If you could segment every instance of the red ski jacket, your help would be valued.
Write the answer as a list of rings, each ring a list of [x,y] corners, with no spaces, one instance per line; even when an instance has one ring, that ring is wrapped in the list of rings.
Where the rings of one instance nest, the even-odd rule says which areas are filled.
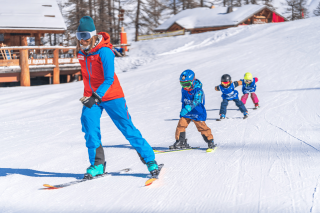
[[[104,32],[101,32],[98,34],[103,36],[103,37],[99,44],[95,47],[87,54],[83,50],[79,51],[78,55],[78,59],[81,65],[81,71],[83,79],[84,87],[84,96],[91,97],[93,92],[96,92],[101,98],[102,96],[102,101],[107,101],[115,99],[124,97],[123,91],[117,76],[114,72],[114,60],[115,56],[112,50],[112,45],[110,42],[110,35]]]

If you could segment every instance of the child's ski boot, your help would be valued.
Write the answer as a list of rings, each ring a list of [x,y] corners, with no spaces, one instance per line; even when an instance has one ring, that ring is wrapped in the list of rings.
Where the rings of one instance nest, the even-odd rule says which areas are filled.
[[[247,117],[249,116],[248,112],[244,112],[244,115],[243,119],[249,118]]]
[[[216,146],[214,143],[214,140],[209,141],[207,142],[208,144],[208,150],[207,148],[206,152],[213,152],[215,150]]]
[[[222,121],[220,120],[225,119],[225,114],[220,114],[220,119],[216,119],[216,121]]]
[[[254,110],[258,110],[256,109],[260,108],[259,103],[256,103],[255,106]]]
[[[173,145],[169,146],[169,149],[186,149],[191,148],[189,144],[187,143],[187,139],[186,139],[183,141],[177,140]]]

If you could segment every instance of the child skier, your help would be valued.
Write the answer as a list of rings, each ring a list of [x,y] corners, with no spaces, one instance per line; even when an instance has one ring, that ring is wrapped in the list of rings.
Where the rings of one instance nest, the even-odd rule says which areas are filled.
[[[236,105],[244,115],[244,119],[248,117],[249,114],[248,113],[246,108],[243,103],[239,100],[238,95],[238,91],[234,88],[240,85],[242,85],[242,81],[238,81],[234,82],[231,81],[231,76],[227,74],[224,74],[221,78],[221,83],[220,85],[215,87],[216,92],[217,91],[221,91],[223,100],[221,103],[220,112],[220,119],[225,119],[226,114],[227,110],[228,103],[231,99],[232,100],[236,103]]]
[[[182,105],[182,109],[180,113],[180,119],[178,123],[175,135],[176,142],[168,148],[173,149],[180,149],[189,148],[191,147],[187,144],[186,133],[185,131],[191,121],[194,122],[198,130],[202,135],[205,142],[208,143],[208,147],[207,152],[212,152],[215,146],[213,136],[210,128],[206,125],[205,121],[207,116],[205,107],[204,106],[205,102],[204,93],[202,89],[202,83],[197,79],[195,79],[195,73],[191,70],[185,70],[180,76],[180,84],[182,87],[182,100],[181,98]]]
[[[241,79],[243,87],[242,85],[242,89],[243,95],[241,98],[241,102],[242,100],[243,104],[246,104],[247,99],[250,93],[251,93],[251,98],[255,106],[255,109],[258,109],[259,107],[259,101],[257,95],[255,94],[256,88],[256,82],[258,82],[258,78],[253,78],[252,74],[248,72],[249,73],[245,73],[244,78],[245,79]]]

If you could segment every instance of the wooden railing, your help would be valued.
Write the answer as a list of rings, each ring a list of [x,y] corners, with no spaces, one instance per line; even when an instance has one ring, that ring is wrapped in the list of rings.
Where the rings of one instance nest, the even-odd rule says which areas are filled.
[[[18,47],[1,47],[0,50],[6,50],[10,52],[13,50],[19,50],[19,56],[11,56],[12,60],[0,60],[0,66],[20,66],[21,70],[20,81],[20,86],[30,86],[30,76],[29,65],[56,65],[53,69],[53,84],[60,84],[60,73],[59,64],[79,63],[77,58],[59,58],[59,50],[68,51],[73,49],[73,56],[75,57],[75,51],[76,47],[71,47],[49,46],[20,46]],[[52,50],[52,58],[37,59],[33,59],[29,58],[29,50]]]
[[[29,65],[54,65],[53,72],[53,84],[60,84],[60,71],[59,64],[71,64],[80,63],[76,57],[76,47],[74,46],[67,47],[59,46],[13,46],[11,47],[0,47],[0,67],[5,67],[20,66],[21,70],[20,77],[19,76],[21,86],[30,86],[30,74]],[[120,47],[131,46],[127,44],[122,44],[120,45],[114,45],[114,47]],[[5,51],[9,56],[3,54]],[[118,53],[115,51],[116,54],[120,54]]]

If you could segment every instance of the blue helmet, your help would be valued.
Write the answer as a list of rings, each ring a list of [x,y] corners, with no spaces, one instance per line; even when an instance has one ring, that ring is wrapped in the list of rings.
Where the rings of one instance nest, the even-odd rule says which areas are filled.
[[[181,75],[180,76],[180,81],[193,81],[195,78],[195,74],[192,70],[188,69],[188,70],[183,71]]]

